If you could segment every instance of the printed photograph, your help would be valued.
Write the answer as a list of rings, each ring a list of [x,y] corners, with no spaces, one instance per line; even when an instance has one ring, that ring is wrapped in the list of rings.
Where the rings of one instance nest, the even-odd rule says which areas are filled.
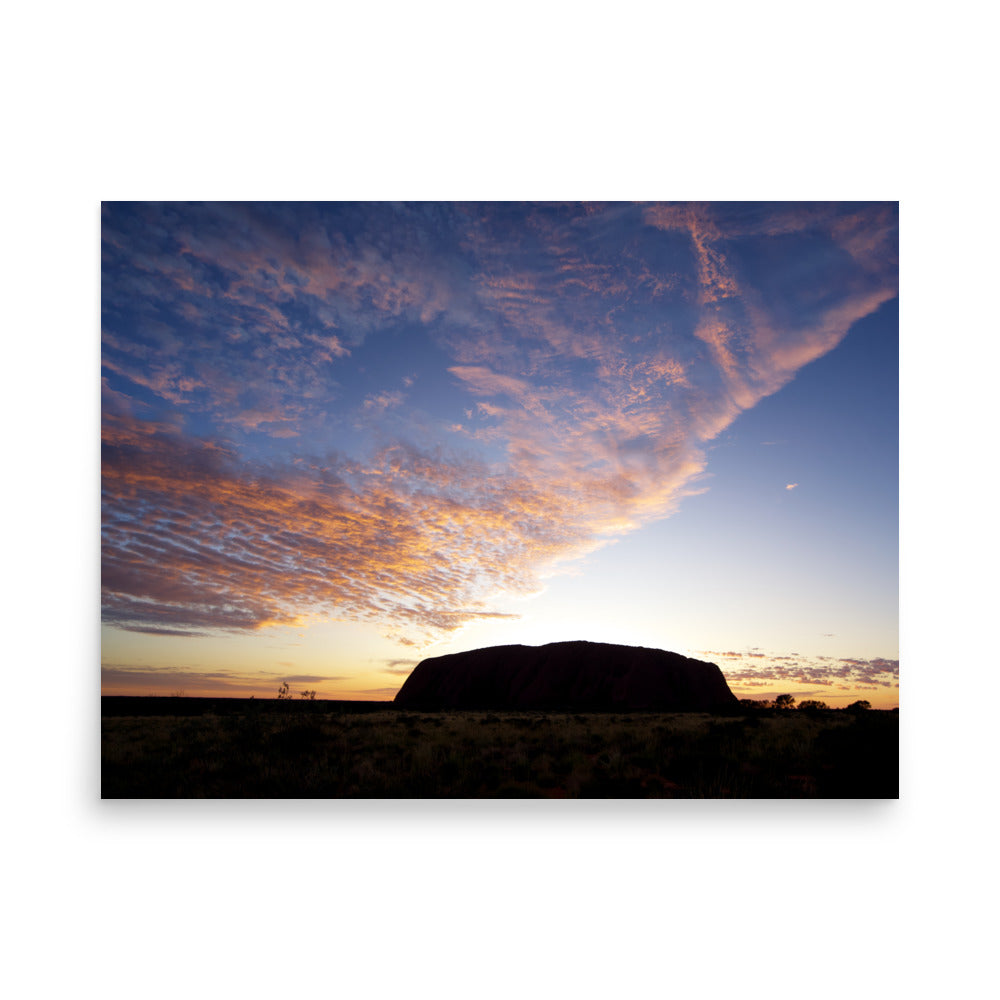
[[[527,798],[893,799],[899,796],[899,353],[898,202],[218,202],[104,202],[101,207],[101,798],[460,799]]]

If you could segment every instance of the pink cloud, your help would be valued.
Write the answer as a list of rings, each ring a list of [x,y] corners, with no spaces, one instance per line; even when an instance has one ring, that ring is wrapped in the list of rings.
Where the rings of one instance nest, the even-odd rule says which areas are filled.
[[[405,397],[403,393],[398,391],[393,391],[389,392],[382,392],[366,398],[363,403],[363,409],[370,411],[376,414],[383,413],[389,409],[397,407],[402,403]]]

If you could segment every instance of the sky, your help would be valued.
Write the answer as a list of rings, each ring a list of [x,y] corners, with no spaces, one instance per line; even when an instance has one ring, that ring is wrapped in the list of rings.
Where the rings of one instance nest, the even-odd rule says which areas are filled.
[[[104,203],[101,222],[102,454],[102,693],[274,696],[282,683],[329,698],[389,700],[421,658],[480,646],[582,639],[664,648],[717,663],[738,697],[768,698],[782,692],[839,706],[863,697],[879,708],[898,705],[898,213],[896,203],[416,203]]]

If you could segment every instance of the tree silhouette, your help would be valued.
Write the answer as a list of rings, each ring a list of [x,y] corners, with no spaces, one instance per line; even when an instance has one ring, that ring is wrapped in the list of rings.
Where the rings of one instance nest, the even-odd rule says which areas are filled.
[[[817,700],[805,700],[799,704],[798,708],[801,710],[823,710],[828,709],[828,705],[825,702]]]
[[[774,701],[774,707],[780,709],[788,709],[792,708],[795,702],[795,698],[790,694],[779,694]]]
[[[846,707],[846,710],[856,712],[871,710],[871,705],[869,701],[865,700],[859,700],[852,703]]]

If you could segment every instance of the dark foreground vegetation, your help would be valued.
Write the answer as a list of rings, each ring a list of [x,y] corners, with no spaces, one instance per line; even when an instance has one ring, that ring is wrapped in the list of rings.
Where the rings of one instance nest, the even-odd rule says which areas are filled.
[[[898,712],[866,711],[743,709],[727,716],[700,713],[408,712],[377,703],[255,701],[172,698],[102,698],[102,798],[274,798],[547,797],[806,798],[819,797],[898,798]]]

